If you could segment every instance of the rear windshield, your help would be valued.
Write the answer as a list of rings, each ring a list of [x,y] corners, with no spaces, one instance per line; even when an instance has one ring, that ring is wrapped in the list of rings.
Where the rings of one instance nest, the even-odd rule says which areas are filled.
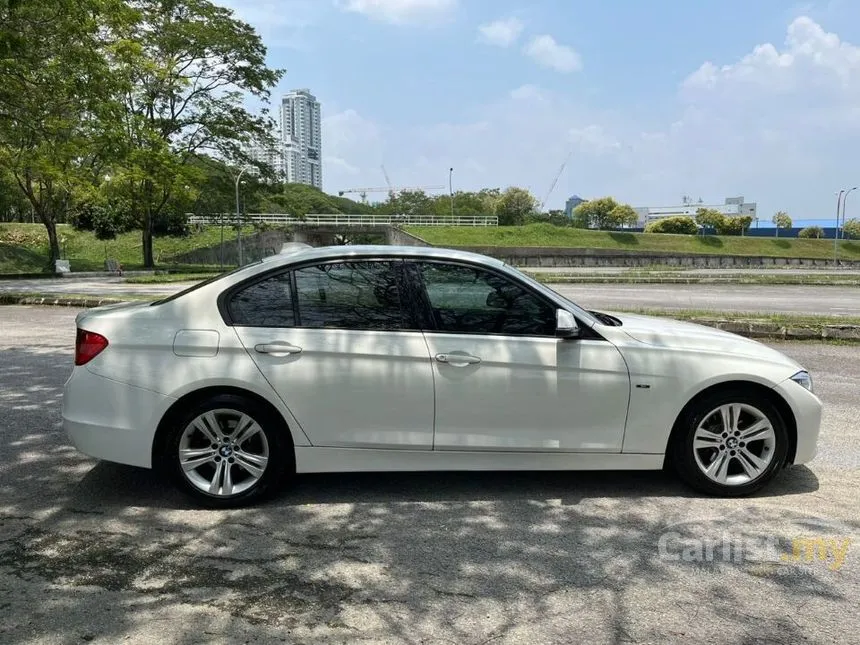
[[[195,284],[166,298],[160,299],[152,302],[150,306],[157,306],[174,300],[198,289],[225,278],[253,266],[262,263],[262,259],[236,268],[230,271],[216,275]]]

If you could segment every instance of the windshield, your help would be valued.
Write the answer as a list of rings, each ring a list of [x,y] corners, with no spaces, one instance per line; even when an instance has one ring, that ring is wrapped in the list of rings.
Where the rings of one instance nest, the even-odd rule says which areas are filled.
[[[528,282],[531,286],[545,295],[556,300],[562,300],[565,307],[568,309],[582,321],[586,322],[590,325],[597,324],[608,324],[593,312],[585,309],[557,291],[543,284],[530,275],[515,267],[506,263],[502,263],[508,272],[516,274],[520,279]]]

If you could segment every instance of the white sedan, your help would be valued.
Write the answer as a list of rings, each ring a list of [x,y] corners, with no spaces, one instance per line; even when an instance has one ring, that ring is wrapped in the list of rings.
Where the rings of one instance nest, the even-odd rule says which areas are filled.
[[[62,414],[65,428],[78,450],[100,459],[148,468],[158,467],[201,503],[220,507],[248,504],[277,489],[284,478],[308,472],[459,470],[609,470],[674,468],[684,482],[707,495],[745,495],[760,488],[786,465],[806,463],[815,456],[822,410],[808,373],[792,359],[755,341],[702,326],[658,318],[587,311],[505,263],[480,255],[440,249],[380,246],[299,248],[225,274],[161,301],[94,308],[78,315],[75,366],[65,386]]]

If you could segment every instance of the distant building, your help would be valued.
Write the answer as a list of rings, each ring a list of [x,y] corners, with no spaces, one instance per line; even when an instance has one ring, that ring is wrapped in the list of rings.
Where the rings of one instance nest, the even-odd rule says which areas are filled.
[[[322,190],[321,104],[307,88],[289,91],[281,100],[281,128],[286,181],[293,183],[301,183],[311,185]]]
[[[257,162],[266,164],[271,167],[277,176],[282,181],[286,181],[287,177],[285,159],[283,152],[283,147],[280,136],[278,135],[276,143],[270,147],[258,145],[253,145],[247,148],[246,152],[251,159]]]
[[[564,211],[565,216],[570,219],[573,217],[573,211],[578,205],[586,201],[588,201],[576,195],[569,197],[566,201]]]
[[[704,204],[701,199],[695,202],[685,198],[682,204],[674,206],[638,207],[634,209],[639,216],[639,226],[645,227],[650,222],[668,217],[681,216],[695,217],[698,209],[702,208],[715,210],[727,216],[734,216],[749,215],[756,221],[756,202],[744,202],[744,196],[726,198],[723,204]]]

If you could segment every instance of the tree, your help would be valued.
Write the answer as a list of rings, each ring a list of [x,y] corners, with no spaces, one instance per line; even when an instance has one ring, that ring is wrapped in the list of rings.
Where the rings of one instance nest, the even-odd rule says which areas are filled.
[[[503,226],[520,225],[525,221],[526,216],[534,213],[537,209],[539,204],[537,199],[527,190],[519,187],[509,187],[499,195],[498,199],[495,204],[495,213],[499,219],[499,224]]]
[[[578,205],[573,212],[573,225],[578,228],[590,228],[605,229],[614,228],[614,222],[612,214],[619,206],[617,202],[611,197],[602,197],[602,198],[586,201]]]
[[[718,235],[725,226],[725,216],[715,209],[699,208],[696,212],[695,222],[702,227],[713,229]]]
[[[855,239],[860,238],[860,220],[856,219],[852,219],[847,221],[843,225],[843,234],[847,237],[851,239]]]
[[[676,216],[659,219],[648,224],[645,229],[645,233],[656,233],[679,234],[695,235],[698,231],[697,225],[693,218],[688,216]]]
[[[51,264],[60,254],[56,223],[65,221],[78,190],[90,183],[100,164],[99,149],[105,145],[106,133],[116,114],[112,100],[114,81],[107,68],[104,51],[111,43],[102,28],[123,19],[125,4],[111,0],[17,0],[0,3],[0,129],[0,173],[10,177],[29,203],[33,214],[47,229]]]
[[[244,99],[253,98],[267,103],[270,89],[281,77],[282,71],[269,69],[266,64],[266,48],[252,27],[234,17],[232,11],[207,0],[125,0],[134,12],[134,21],[116,26],[111,33],[119,41],[112,51],[112,72],[122,85],[123,129],[114,182],[124,187],[142,232],[143,262],[148,268],[154,265],[152,241],[155,223],[172,198],[190,191],[202,178],[192,162],[199,153],[209,152],[239,164],[250,163],[241,146],[250,141],[268,143],[272,141],[272,122],[266,114],[253,115],[244,106]]]
[[[628,204],[619,204],[609,213],[607,222],[610,228],[621,228],[625,226],[631,226],[637,223],[639,218],[633,207]]]
[[[821,227],[817,226],[812,226],[801,229],[799,232],[798,235],[799,238],[810,239],[819,239],[824,237],[824,231]]]
[[[384,213],[393,215],[422,216],[434,215],[434,207],[432,198],[427,195],[421,190],[404,190],[389,197],[384,207]],[[450,212],[450,202],[449,204],[449,214]]]
[[[779,211],[773,215],[772,221],[775,225],[776,237],[778,237],[779,231],[780,228],[785,229],[790,229],[792,226],[792,219],[785,211]]]

